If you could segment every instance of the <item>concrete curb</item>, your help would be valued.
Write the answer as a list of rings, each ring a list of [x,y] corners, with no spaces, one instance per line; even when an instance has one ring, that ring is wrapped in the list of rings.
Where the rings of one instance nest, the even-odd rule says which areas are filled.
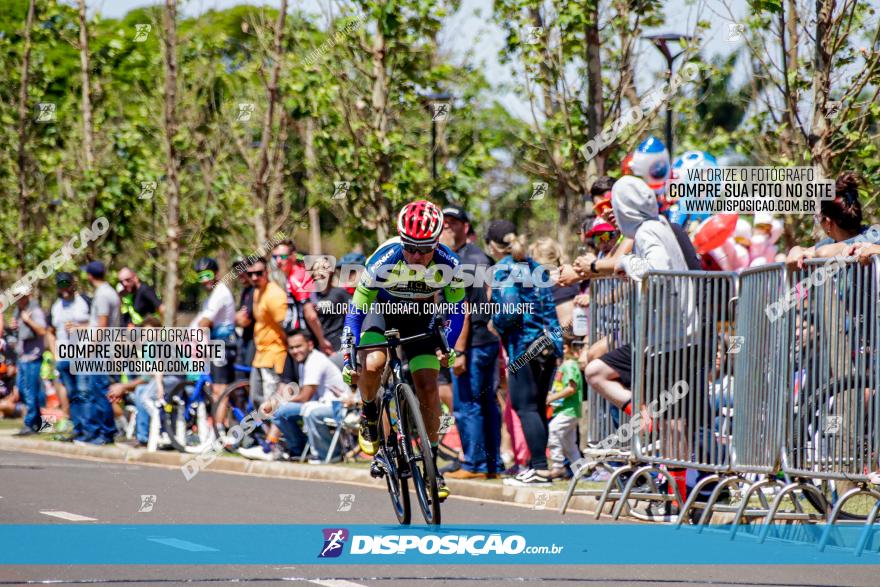
[[[151,464],[168,467],[180,467],[197,456],[175,452],[149,452],[144,449],[116,446],[85,446],[55,441],[14,437],[0,434],[0,450],[41,453],[74,458],[92,458],[115,462]],[[385,482],[371,477],[368,470],[334,465],[310,465],[302,463],[252,461],[236,457],[219,455],[203,470],[220,473],[250,474],[276,478],[286,478],[366,485],[384,486]],[[533,509],[558,510],[564,497],[567,485],[555,487],[551,489],[506,486],[501,484],[478,481],[450,479],[447,482],[453,496],[512,504]],[[596,503],[594,497],[576,496],[570,502],[568,512],[583,514],[594,514]]]

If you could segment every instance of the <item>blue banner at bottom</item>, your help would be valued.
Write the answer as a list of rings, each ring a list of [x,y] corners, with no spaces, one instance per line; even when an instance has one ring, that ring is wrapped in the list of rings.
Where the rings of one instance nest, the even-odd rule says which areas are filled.
[[[738,564],[761,565],[808,564],[880,564],[880,537],[875,529],[856,526],[790,525],[769,527],[762,538],[763,526],[738,526],[674,527],[642,524],[462,525],[440,527],[361,525],[336,526],[316,525],[80,525],[43,524],[0,525],[0,565],[231,564],[510,564],[649,565]]]

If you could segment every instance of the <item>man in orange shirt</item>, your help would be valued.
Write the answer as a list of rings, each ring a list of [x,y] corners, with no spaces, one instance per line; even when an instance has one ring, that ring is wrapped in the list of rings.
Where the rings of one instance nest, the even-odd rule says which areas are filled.
[[[251,381],[251,392],[256,404],[271,397],[277,389],[284,366],[287,354],[286,336],[282,326],[287,310],[287,297],[285,292],[268,278],[267,265],[265,259],[256,259],[247,268],[247,275],[255,288],[253,306],[255,324],[254,339],[256,350],[252,364]]]

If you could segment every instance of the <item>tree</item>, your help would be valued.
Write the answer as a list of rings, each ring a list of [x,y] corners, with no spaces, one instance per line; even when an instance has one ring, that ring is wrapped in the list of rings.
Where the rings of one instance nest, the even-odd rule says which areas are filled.
[[[757,165],[812,165],[830,178],[844,169],[856,170],[866,177],[868,185],[876,187],[880,172],[877,143],[880,138],[880,105],[877,100],[880,89],[880,31],[875,7],[858,0],[845,0],[839,3],[817,0],[812,10],[789,0],[785,2],[752,2],[745,47],[750,57],[753,79],[763,81],[753,85],[751,99],[753,105],[746,122],[737,134],[742,143],[740,149],[750,148]],[[809,236],[809,223],[798,222],[794,216],[786,216],[785,245],[793,246]],[[873,187],[862,197],[863,210],[876,213],[869,204],[877,200],[878,188]]]
[[[178,293],[178,267],[180,256],[180,225],[180,186],[178,174],[179,164],[179,155],[175,143],[177,130],[177,23],[176,0],[166,0],[165,5],[163,36],[165,72],[164,88],[165,92],[164,109],[164,132],[167,197],[165,218],[166,222],[164,303],[167,309],[164,317],[166,325],[174,326],[176,322]]]
[[[270,219],[267,215],[275,209],[269,200],[270,196],[269,186],[270,160],[270,145],[274,149],[273,163],[279,161],[279,143],[283,142],[282,138],[276,136],[274,142],[275,126],[275,116],[279,100],[279,81],[283,59],[282,49],[287,11],[287,0],[282,0],[274,29],[274,35],[271,54],[272,66],[270,77],[266,85],[267,107],[264,117],[254,181],[254,196],[257,209],[257,218],[256,229],[258,242],[265,242],[269,234],[273,232]],[[279,170],[275,166],[273,176],[277,177]],[[271,183],[277,186],[277,181]]]
[[[18,168],[18,235],[22,235],[16,241],[17,258],[19,262],[18,271],[19,278],[24,272],[25,262],[25,240],[22,236],[28,233],[29,197],[27,182],[28,168],[27,140],[29,103],[28,96],[30,73],[31,41],[31,30],[33,26],[35,7],[35,0],[30,0],[24,25],[24,44],[19,91],[18,112],[18,154],[17,158]]]
[[[552,205],[558,219],[556,239],[567,245],[580,221],[581,200],[596,177],[606,171],[608,159],[619,151],[629,137],[641,135],[654,121],[651,115],[618,137],[587,161],[579,150],[590,139],[598,136],[610,121],[620,116],[626,103],[637,108],[640,101],[634,85],[634,45],[644,27],[662,23],[658,2],[649,1],[636,3],[615,0],[600,8],[599,0],[564,2],[536,0],[503,0],[495,4],[495,19],[506,33],[506,43],[501,56],[503,61],[518,62],[521,78],[520,93],[529,102],[532,118],[528,126],[521,129],[513,156],[527,183],[545,182],[553,199],[548,201],[534,200],[535,207]],[[533,197],[531,185],[520,192],[527,198]],[[530,199],[524,206],[533,206]],[[599,21],[604,14],[605,24]]]

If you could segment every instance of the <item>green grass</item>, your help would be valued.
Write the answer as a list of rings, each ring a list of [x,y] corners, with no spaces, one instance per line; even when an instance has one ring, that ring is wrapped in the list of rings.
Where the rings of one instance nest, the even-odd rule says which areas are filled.
[[[7,430],[12,429],[16,430],[20,429],[23,425],[23,421],[20,419],[0,419],[0,430]]]

